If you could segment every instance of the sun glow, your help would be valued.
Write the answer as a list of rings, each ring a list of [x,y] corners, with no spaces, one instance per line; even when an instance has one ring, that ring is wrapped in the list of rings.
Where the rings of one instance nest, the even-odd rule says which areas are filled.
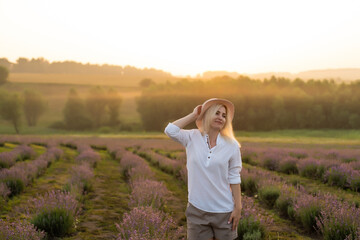
[[[189,1],[170,1],[166,0],[144,1],[83,1],[14,0],[10,1],[0,0],[0,20],[3,32],[0,42],[0,50],[2,56],[14,61],[19,57],[43,57],[50,60],[71,60],[103,64],[132,65],[138,67],[152,67],[165,70],[177,75],[192,75],[210,70],[224,70],[251,73],[273,71],[283,71],[294,72],[322,68],[360,67],[360,31],[358,27],[360,20],[360,1],[287,1],[283,0],[269,1]]]

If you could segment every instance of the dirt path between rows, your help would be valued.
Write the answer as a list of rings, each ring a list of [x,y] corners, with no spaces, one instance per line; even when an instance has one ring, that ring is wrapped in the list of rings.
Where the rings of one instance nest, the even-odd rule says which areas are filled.
[[[93,192],[89,193],[88,199],[85,201],[83,214],[81,216],[78,223],[76,235],[65,239],[93,240],[97,239],[101,240],[114,239],[117,231],[114,223],[119,223],[124,212],[128,212],[129,187],[122,176],[120,170],[120,163],[110,157],[106,151],[99,151],[102,157],[101,161],[99,162],[94,170]]]

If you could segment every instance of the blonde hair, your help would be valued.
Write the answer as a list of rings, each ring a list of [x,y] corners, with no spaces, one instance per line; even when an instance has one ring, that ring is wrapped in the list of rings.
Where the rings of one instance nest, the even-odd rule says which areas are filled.
[[[209,131],[212,117],[215,116],[216,112],[223,106],[226,110],[227,114],[226,115],[226,119],[224,127],[220,130],[220,133],[225,139],[226,140],[230,142],[235,141],[239,146],[240,148],[240,144],[236,139],[234,135],[232,124],[232,122],[228,113],[228,110],[226,106],[221,104],[214,104],[208,108],[204,114],[202,121],[202,125],[200,129],[199,129],[203,134]]]

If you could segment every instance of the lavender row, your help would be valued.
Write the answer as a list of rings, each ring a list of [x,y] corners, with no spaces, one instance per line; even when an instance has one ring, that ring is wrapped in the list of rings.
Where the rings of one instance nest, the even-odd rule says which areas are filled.
[[[245,236],[245,239],[264,239],[266,231],[266,225],[271,225],[273,220],[269,217],[265,217],[260,215],[261,210],[259,209],[251,198],[245,196],[242,199],[243,207],[242,218],[239,223],[238,230],[238,234],[242,240]],[[158,149],[154,151],[150,149],[140,149],[135,152],[147,160],[153,165],[163,171],[173,175],[181,180],[187,184],[186,158],[184,153],[177,151],[176,155],[171,152]]]
[[[88,164],[93,167],[96,167],[97,163],[101,160],[101,156],[88,145],[86,144],[79,144],[81,143],[77,144],[77,149],[79,153],[79,155],[75,158],[75,162],[78,163],[86,162]]]
[[[46,233],[47,237],[55,238],[67,236],[76,229],[76,225],[81,211],[81,204],[85,199],[86,194],[92,190],[92,180],[94,176],[93,169],[101,159],[100,155],[87,145],[83,144],[77,143],[76,148],[80,153],[75,159],[76,165],[71,168],[70,177],[63,190],[50,191],[43,196],[39,196],[29,201],[30,208],[27,209],[27,214],[31,222],[39,229]]]
[[[18,220],[14,222],[12,221],[8,221],[0,219],[0,239],[13,240],[18,240],[22,239],[31,240],[40,240],[45,238],[46,234],[42,231],[38,231],[36,227],[34,225],[27,221],[23,220]]]
[[[74,193],[61,190],[54,190],[31,199],[25,204],[16,208],[17,211],[22,214],[23,221],[13,221],[9,218],[4,220],[0,226],[1,232],[0,236],[6,239],[32,239],[36,240],[45,239],[52,239],[56,237],[64,237],[74,230],[80,213],[81,207],[80,203],[78,202]],[[46,169],[45,165],[49,167],[52,162],[61,158],[63,154],[62,150],[51,146],[45,153],[35,160],[29,163],[26,167],[28,169],[35,169],[32,164],[38,167],[37,169],[43,171],[41,172],[37,171],[37,175],[42,174]],[[20,163],[9,169],[10,170],[15,169]]]
[[[9,168],[13,166],[16,162],[21,161],[35,157],[36,153],[35,152],[32,148],[28,146],[23,144],[16,147],[11,151],[5,152],[1,152],[0,155],[0,172],[2,168]]]
[[[242,174],[242,190],[248,195],[257,197],[262,204],[269,208],[275,208],[281,216],[288,218],[302,225],[305,230],[314,233],[319,233],[326,239],[358,239],[360,232],[360,209],[356,208],[355,204],[340,200],[335,195],[319,193],[313,194],[308,193],[302,186],[292,186],[283,182],[281,178],[263,170],[252,168],[250,169],[243,169]]]
[[[186,185],[187,181],[187,174],[186,163],[185,159],[181,160],[174,160],[157,153],[150,149],[140,149],[137,153],[148,161],[154,166],[167,173],[173,175],[178,179],[185,183]]]
[[[130,211],[124,214],[121,224],[115,224],[118,231],[117,239],[120,240],[139,239],[155,239],[159,240],[174,239],[179,239],[183,228],[177,228],[175,222],[172,217],[165,213],[161,210],[165,203],[165,196],[169,193],[166,187],[162,182],[154,181],[154,174],[151,170],[146,162],[140,157],[130,152],[126,152],[119,150],[121,151],[111,151],[115,154],[121,155],[121,164],[122,172],[129,182],[131,189],[131,193],[129,203]]]
[[[0,185],[0,196],[7,197],[11,197],[20,193],[24,190],[25,186],[29,185],[33,180],[43,174],[44,174],[45,170],[50,166],[52,162],[57,160],[62,157],[63,152],[60,148],[50,147],[45,153],[41,155],[36,159],[30,162],[21,162],[8,169],[2,169],[0,172],[0,183],[4,183]]]
[[[352,190],[357,192],[360,191],[360,162],[354,152],[350,151],[336,152],[328,150],[318,150],[310,156],[303,150],[293,150],[291,151],[271,148],[266,151],[259,151],[259,149],[250,148],[246,148],[243,154],[243,161],[255,166],[260,166],[272,171],[276,171],[288,174],[298,174],[304,177],[320,180],[330,185]]]

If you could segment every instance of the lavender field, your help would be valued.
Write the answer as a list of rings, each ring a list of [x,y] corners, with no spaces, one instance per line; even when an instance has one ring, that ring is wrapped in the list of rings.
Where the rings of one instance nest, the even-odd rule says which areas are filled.
[[[116,239],[120,240],[165,239],[186,239],[186,219],[184,214],[187,202],[187,176],[185,152],[181,145],[166,139],[102,138],[48,137],[12,136],[0,138],[0,239]],[[243,164],[241,175],[243,209],[242,218],[238,227],[239,239],[332,239],[338,240],[360,239],[360,149],[358,145],[243,142],[241,148]]]

